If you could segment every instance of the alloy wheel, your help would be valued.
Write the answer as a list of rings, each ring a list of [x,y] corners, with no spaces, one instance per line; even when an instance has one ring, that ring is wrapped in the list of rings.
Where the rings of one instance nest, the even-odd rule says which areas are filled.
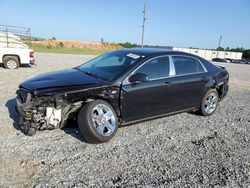
[[[112,135],[115,130],[116,126],[116,122],[114,114],[112,110],[106,105],[102,104],[99,104],[95,106],[94,107],[91,114],[92,121],[94,125],[97,132],[102,136],[108,136]]]
[[[216,108],[216,107],[218,103],[218,95],[217,97],[216,93],[212,92],[208,94],[205,101],[204,106],[204,110],[205,108],[206,113],[210,114],[213,113]]]

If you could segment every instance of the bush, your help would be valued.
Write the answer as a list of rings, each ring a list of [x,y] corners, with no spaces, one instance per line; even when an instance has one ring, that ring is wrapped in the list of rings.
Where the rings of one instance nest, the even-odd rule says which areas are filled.
[[[243,52],[242,58],[244,59],[246,59],[250,60],[250,49],[246,50]]]
[[[122,47],[127,48],[131,48],[139,46],[137,44],[133,44],[128,42],[124,43],[119,43]]]
[[[56,45],[59,47],[63,48],[64,46],[65,45],[61,42],[60,42]]]
[[[47,44],[47,48],[50,49],[53,47],[49,44],[48,46]]]

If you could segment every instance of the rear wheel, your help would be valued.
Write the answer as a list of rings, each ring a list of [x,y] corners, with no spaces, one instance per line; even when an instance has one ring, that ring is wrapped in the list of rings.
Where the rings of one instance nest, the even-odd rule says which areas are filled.
[[[217,107],[219,100],[219,96],[216,90],[214,89],[210,90],[209,90],[204,97],[201,104],[199,111],[202,114],[200,115],[208,116],[212,115],[215,111]]]
[[[3,59],[4,64],[4,68],[9,69],[18,69],[19,67],[20,62],[19,61],[17,57],[13,56],[5,56]]]
[[[102,100],[96,100],[83,106],[78,115],[78,125],[81,132],[86,141],[90,143],[101,143],[106,142],[113,138],[113,137],[117,131],[118,125],[117,117],[115,112],[111,105],[106,102]]]

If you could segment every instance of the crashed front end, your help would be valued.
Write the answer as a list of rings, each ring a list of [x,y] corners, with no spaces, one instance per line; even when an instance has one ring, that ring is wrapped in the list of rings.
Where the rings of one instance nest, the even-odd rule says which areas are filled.
[[[61,128],[65,125],[70,114],[78,110],[81,106],[81,102],[74,103],[70,103],[66,101],[65,97],[60,95],[42,96],[37,96],[35,92],[31,92],[21,87],[17,92],[16,105],[17,103],[17,109],[20,114],[20,118],[19,123],[21,128],[24,133],[31,136],[35,134],[36,130],[41,130],[50,129]]]

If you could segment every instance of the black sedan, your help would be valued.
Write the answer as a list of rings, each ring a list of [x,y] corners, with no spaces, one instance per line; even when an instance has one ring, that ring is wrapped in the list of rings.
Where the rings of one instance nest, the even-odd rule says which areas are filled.
[[[217,58],[213,58],[212,61],[217,62],[221,62],[228,63],[227,59]]]
[[[240,64],[249,64],[249,61],[248,61],[244,59],[237,59],[236,58],[235,63]]]
[[[105,142],[111,139],[115,134],[119,125],[125,125],[174,114],[184,112],[196,111],[202,115],[208,116],[214,113],[220,100],[228,93],[228,83],[229,75],[225,68],[213,65],[208,61],[202,58],[188,53],[172,51],[168,51],[160,49],[145,49],[135,48],[115,51],[102,55],[79,66],[71,69],[48,73],[34,77],[22,83],[17,92],[17,107],[20,114],[20,122],[25,133],[32,135],[38,130],[61,128],[66,125],[68,119],[74,118],[77,119],[79,128],[86,141],[92,143],[98,143]]]

